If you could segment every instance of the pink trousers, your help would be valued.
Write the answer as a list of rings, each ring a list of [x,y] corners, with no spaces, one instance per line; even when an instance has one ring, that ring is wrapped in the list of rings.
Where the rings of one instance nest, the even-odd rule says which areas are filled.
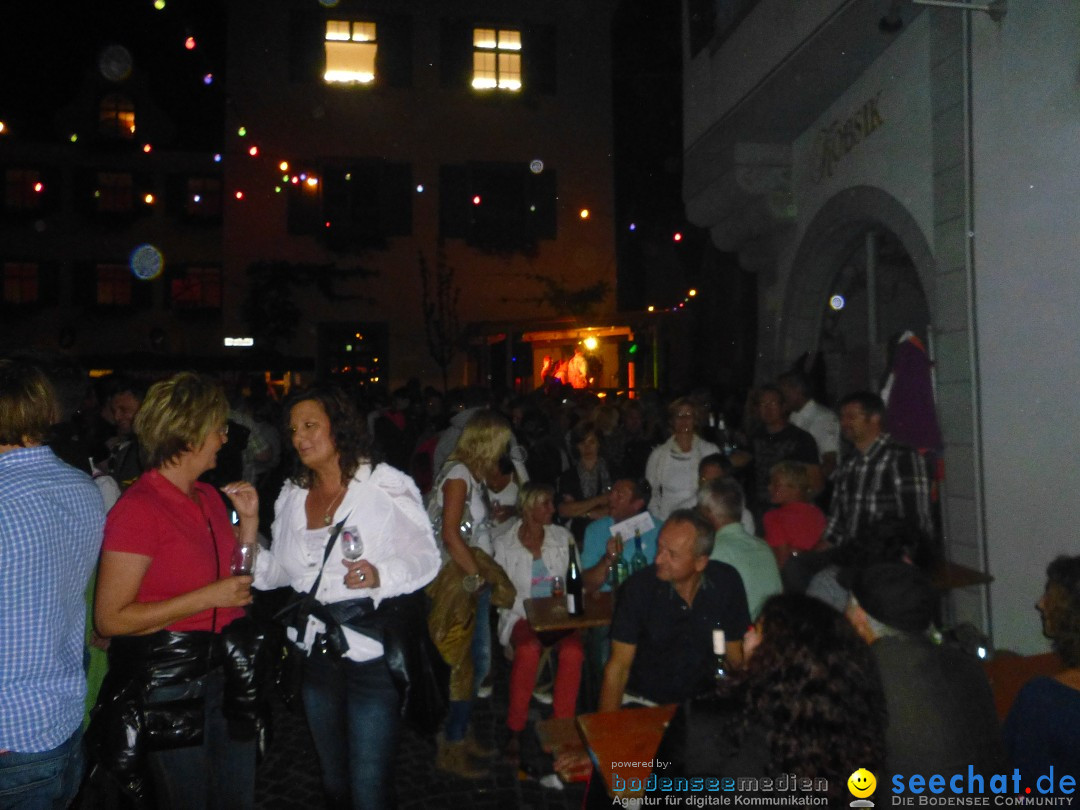
[[[544,647],[536,634],[525,619],[520,619],[514,626],[510,640],[514,650],[510,679],[509,703],[507,725],[511,731],[520,731],[525,728],[529,703],[535,684],[539,663]],[[584,655],[580,635],[576,632],[565,636],[556,643],[558,662],[553,694],[554,718],[574,717]]]

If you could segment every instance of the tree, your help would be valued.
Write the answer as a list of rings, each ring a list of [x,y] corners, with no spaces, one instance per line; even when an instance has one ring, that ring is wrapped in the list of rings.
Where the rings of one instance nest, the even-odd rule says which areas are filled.
[[[454,285],[455,269],[447,264],[441,242],[436,249],[434,272],[430,269],[422,250],[418,254],[418,264],[421,281],[421,302],[426,341],[429,353],[441,370],[444,392],[448,387],[448,369],[453,359],[460,350],[462,337],[458,312],[460,288]]]

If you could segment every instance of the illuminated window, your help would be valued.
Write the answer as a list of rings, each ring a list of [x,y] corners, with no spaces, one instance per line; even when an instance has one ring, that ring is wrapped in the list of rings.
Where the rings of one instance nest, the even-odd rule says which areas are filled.
[[[375,23],[371,22],[340,20],[328,20],[326,25],[325,42],[326,69],[323,77],[327,83],[357,83],[366,84],[374,81],[375,75],[377,43]]]
[[[521,32],[517,30],[477,28],[473,30],[473,72],[472,87],[480,90],[495,89],[516,92],[522,88],[521,51]]]
[[[13,305],[24,305],[38,303],[40,299],[39,280],[39,269],[37,263],[25,262],[4,262],[3,269],[2,300],[4,304]]]
[[[172,277],[170,288],[170,297],[174,309],[189,311],[202,310],[220,310],[222,303],[222,275],[221,268],[217,266],[190,266],[181,274]]]
[[[44,188],[40,172],[30,169],[8,169],[5,173],[5,208],[9,211],[38,211],[42,206],[42,200]]]
[[[135,134],[135,110],[133,102],[127,97],[121,94],[110,94],[103,98],[100,105],[99,118],[99,131],[101,135],[109,138],[129,140],[133,139]]]
[[[133,206],[133,179],[130,173],[104,172],[97,172],[97,184],[94,191],[95,209],[98,213],[131,213]]]
[[[132,275],[130,269],[125,265],[100,264],[96,266],[96,289],[95,302],[98,306],[109,307],[126,307],[132,305]]]

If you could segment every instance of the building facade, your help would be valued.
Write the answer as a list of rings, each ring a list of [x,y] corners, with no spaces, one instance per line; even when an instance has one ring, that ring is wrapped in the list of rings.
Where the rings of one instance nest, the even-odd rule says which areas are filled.
[[[586,325],[582,318],[611,316],[615,308],[615,261],[611,145],[611,3],[565,4],[544,0],[513,5],[472,1],[434,10],[431,3],[388,1],[325,3],[253,0],[229,4],[229,60],[226,134],[224,243],[227,331],[251,329],[255,338],[291,355],[316,356],[319,369],[352,376],[358,382],[438,381],[444,371],[450,384],[530,378],[533,354],[516,345],[529,323],[571,316],[569,326]]]
[[[690,0],[684,4],[685,200],[690,220],[709,229],[717,247],[738,252],[743,266],[759,274],[759,379],[770,379],[806,352],[823,352],[832,395],[878,385],[897,335],[910,330],[924,341],[933,359],[936,407],[944,438],[943,533],[949,559],[994,577],[989,586],[951,590],[948,619],[972,622],[990,632],[996,646],[1029,652],[1044,648],[1034,603],[1043,589],[1045,565],[1059,553],[1077,553],[1070,490],[1078,477],[1058,423],[1080,394],[1080,362],[1069,346],[1078,321],[1069,304],[1080,292],[1080,281],[1070,265],[1077,240],[1070,203],[1080,191],[1080,174],[1070,157],[1080,123],[1076,74],[1080,9],[1072,4],[993,3],[970,10],[887,0],[762,0],[724,3]]]

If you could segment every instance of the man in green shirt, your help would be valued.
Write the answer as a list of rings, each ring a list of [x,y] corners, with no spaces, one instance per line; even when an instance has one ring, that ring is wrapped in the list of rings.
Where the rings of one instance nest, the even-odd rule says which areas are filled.
[[[744,497],[740,485],[732,478],[719,478],[702,485],[699,491],[698,508],[703,517],[711,524],[716,533],[711,559],[731,564],[739,573],[745,587],[751,618],[755,620],[765,601],[771,596],[781,592],[782,585],[774,553],[764,541],[748,533],[741,524],[744,502]]]

